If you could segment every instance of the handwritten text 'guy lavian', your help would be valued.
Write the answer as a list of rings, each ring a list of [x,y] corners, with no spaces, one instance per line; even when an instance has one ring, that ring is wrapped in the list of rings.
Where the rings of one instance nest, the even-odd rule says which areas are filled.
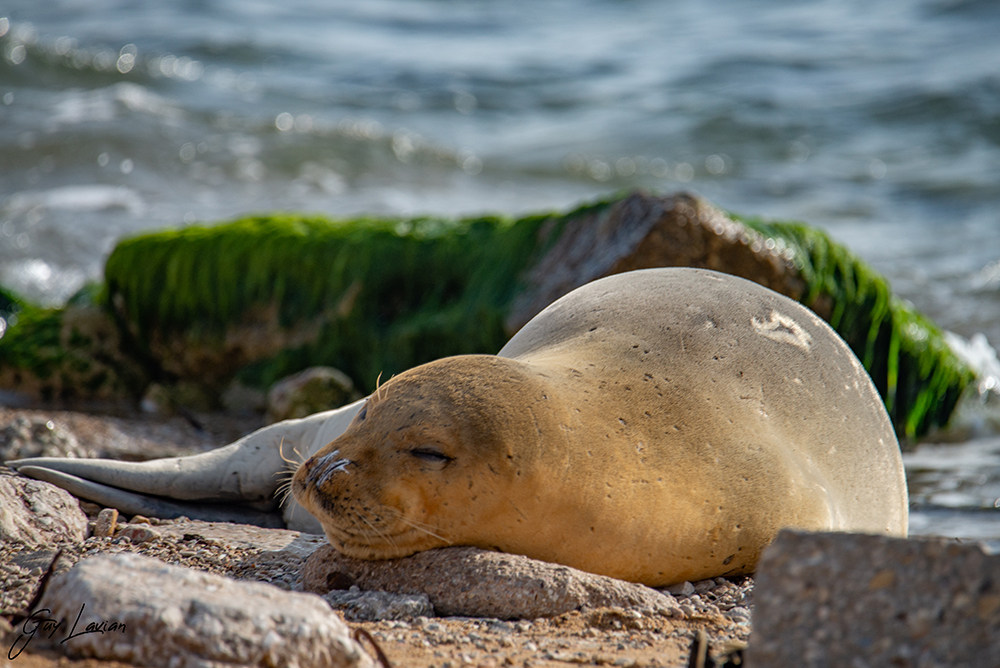
[[[12,660],[18,657],[38,632],[50,640],[62,626],[65,620],[57,620],[47,616],[52,611],[47,608],[32,613],[21,625],[21,632],[15,640],[8,652],[8,659]],[[83,603],[68,635],[60,641],[60,645],[78,637],[93,633],[125,632],[126,625],[120,622],[108,620],[90,623],[77,633],[77,628],[85,608]]]

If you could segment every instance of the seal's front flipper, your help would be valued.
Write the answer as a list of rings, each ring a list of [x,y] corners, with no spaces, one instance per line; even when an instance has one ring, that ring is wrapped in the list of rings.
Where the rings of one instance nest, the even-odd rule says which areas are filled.
[[[32,465],[36,460],[20,460],[10,463],[21,474],[59,486],[77,497],[89,500],[104,506],[115,508],[127,515],[141,515],[169,519],[185,516],[191,519],[218,522],[234,522],[270,528],[285,528],[285,523],[279,510],[268,511],[226,503],[185,503],[125,490],[88,480],[50,468]]]

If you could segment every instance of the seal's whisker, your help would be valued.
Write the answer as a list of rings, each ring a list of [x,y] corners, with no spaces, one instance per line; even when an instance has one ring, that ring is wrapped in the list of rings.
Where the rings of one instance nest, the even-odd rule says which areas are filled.
[[[300,463],[295,461],[288,458],[283,454],[283,449],[284,437],[282,437],[279,443],[279,456],[285,463],[290,464],[296,464]],[[295,451],[293,447],[293,452]]]
[[[291,495],[292,489],[292,477],[290,477],[280,484],[275,493],[279,498],[280,505],[284,506]]]
[[[380,530],[376,527],[370,522],[362,515],[358,514],[358,517],[366,524],[381,538],[386,541],[392,546],[393,550],[398,550],[398,547],[392,537],[384,532]]]
[[[400,515],[397,519],[403,523],[419,531],[445,542],[450,545],[454,542],[430,530],[427,525],[414,520],[410,520]]]
[[[290,481],[294,476],[298,467],[290,468],[292,467],[286,469],[277,471],[273,475],[273,477],[278,478],[279,483],[284,483]]]
[[[376,396],[379,401],[381,400],[381,396],[380,391],[381,390],[380,383],[381,378],[382,374],[382,371],[380,371],[377,377],[376,382]]]

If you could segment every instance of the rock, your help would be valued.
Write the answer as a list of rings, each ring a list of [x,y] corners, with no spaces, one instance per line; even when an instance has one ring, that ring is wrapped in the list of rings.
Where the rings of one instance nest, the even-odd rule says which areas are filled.
[[[76,658],[123,661],[138,666],[181,668],[228,664],[270,666],[369,667],[374,664],[362,648],[351,638],[349,629],[321,598],[312,595],[286,592],[264,584],[243,582],[175,566],[131,553],[104,554],[84,560],[51,581],[38,609],[49,608],[48,618],[65,622],[51,638],[39,637],[33,639]],[[77,635],[91,626],[104,632]]]
[[[109,537],[114,535],[117,526],[117,522],[119,514],[118,510],[113,508],[103,508],[99,513],[94,525],[93,535],[97,537]]]
[[[140,401],[140,407],[144,412],[165,417],[177,415],[190,416],[192,411],[210,412],[218,408],[217,396],[197,382],[188,380],[182,380],[168,386],[155,383],[147,385]]]
[[[555,616],[572,610],[601,607],[648,608],[669,616],[680,614],[677,603],[672,596],[647,587],[520,556],[465,547],[430,550],[401,559],[374,561],[350,559],[326,545],[317,550],[307,559],[303,574],[303,589],[323,595],[344,583],[353,583],[363,590],[378,590],[399,594],[425,594],[439,615],[517,619]]]
[[[349,621],[410,620],[419,617],[433,616],[436,612],[425,594],[396,594],[378,591],[362,591],[355,586],[348,590],[332,590],[323,597],[333,608],[341,611]]]
[[[695,587],[691,582],[685,581],[685,582],[665,588],[667,592],[675,596],[680,596],[687,597],[693,595],[695,592]]]
[[[118,405],[131,405],[139,391],[148,381],[147,371],[139,361],[133,358],[123,344],[119,329],[110,313],[98,305],[71,301],[65,309],[47,309],[26,305],[22,314],[31,313],[30,317],[20,317],[17,327],[9,327],[0,340],[0,387],[11,389],[36,401],[68,401],[81,400],[107,402]]]
[[[49,483],[8,475],[0,475],[0,541],[17,541],[32,545],[40,545],[65,542],[81,543],[86,537],[88,519],[81,509],[77,500],[67,492]]]
[[[305,561],[307,557],[320,547],[328,544],[323,536],[302,533],[284,529],[270,529],[254,526],[223,522],[207,522],[196,520],[186,520],[173,522],[159,526],[158,530],[165,537],[192,537],[212,541],[224,546],[236,548],[257,548],[263,550],[259,558],[269,560],[299,564]]]
[[[161,537],[161,533],[147,526],[141,525],[128,525],[123,527],[119,533],[119,537],[125,538],[134,544],[144,543]]]
[[[141,409],[147,413],[165,417],[170,416],[174,413],[173,402],[168,389],[163,385],[156,383],[151,383],[145,390],[139,404]]]
[[[288,419],[301,418],[320,412],[336,408],[361,398],[361,394],[356,390],[352,381],[346,374],[332,367],[312,367],[281,380],[274,384],[267,394],[267,418],[272,423]]]
[[[239,577],[266,581],[279,586],[283,583],[298,590],[302,570],[307,557],[321,547],[328,544],[324,536],[303,533],[282,529],[269,529],[247,525],[186,520],[161,524],[155,530],[166,540],[181,540],[214,545],[229,550],[241,551],[249,549],[255,552],[242,563],[243,572]]]
[[[64,429],[51,420],[31,419],[19,416],[0,430],[0,462],[10,460],[34,457],[70,457],[79,458],[94,457],[96,453],[81,447],[74,434]]]
[[[912,540],[844,533],[811,534],[783,531],[763,554],[757,570],[752,632],[747,665],[771,668],[824,668],[828,666],[893,666],[900,667],[992,665],[1000,651],[1000,556],[986,554],[979,546],[942,540]]]
[[[238,380],[233,380],[221,394],[221,403],[227,412],[238,415],[254,415],[264,412],[267,406],[267,396],[265,392],[259,389],[245,385]]]
[[[556,242],[531,269],[526,278],[524,291],[518,294],[505,321],[507,331],[513,333],[549,304],[580,286],[602,277],[638,269],[671,266],[706,268],[747,278],[795,299],[801,299],[808,287],[789,254],[775,244],[767,245],[764,236],[730,217],[703,199],[684,193],[669,197],[655,197],[634,193],[595,210],[566,226]]]

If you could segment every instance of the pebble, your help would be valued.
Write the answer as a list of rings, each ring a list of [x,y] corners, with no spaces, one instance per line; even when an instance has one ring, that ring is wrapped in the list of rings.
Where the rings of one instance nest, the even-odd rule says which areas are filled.
[[[94,525],[93,535],[97,537],[110,537],[114,535],[116,529],[119,512],[113,508],[105,508],[99,513]]]
[[[695,586],[690,582],[685,580],[685,582],[675,585],[666,588],[666,591],[675,596],[683,596],[685,597],[690,596],[695,593]]]
[[[139,544],[151,541],[156,539],[161,538],[161,533],[147,526],[141,525],[128,525],[123,528],[120,533],[121,537],[127,539],[134,544]]]
[[[751,614],[748,608],[740,606],[733,608],[726,612],[726,616],[738,623],[748,622],[751,618]]]

